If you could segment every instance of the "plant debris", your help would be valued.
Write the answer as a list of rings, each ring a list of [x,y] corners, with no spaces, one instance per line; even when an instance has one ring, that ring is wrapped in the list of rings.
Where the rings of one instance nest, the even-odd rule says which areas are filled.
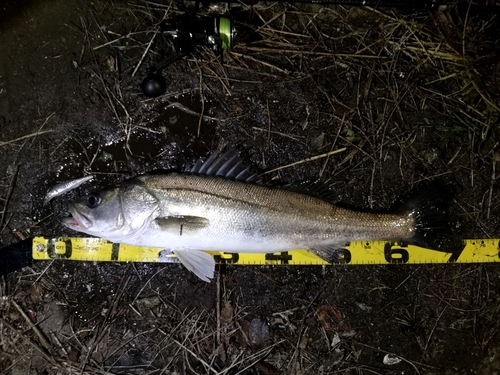
[[[61,225],[67,202],[100,188],[155,170],[180,170],[216,149],[233,148],[271,183],[284,184],[320,180],[342,204],[368,210],[387,210],[397,207],[419,183],[441,178],[456,188],[451,218],[461,238],[499,238],[500,216],[497,171],[499,157],[500,67],[498,3],[460,1],[430,9],[394,8],[316,4],[247,2],[203,6],[198,13],[203,17],[228,12],[238,32],[234,47],[224,52],[223,59],[211,49],[202,46],[163,69],[168,91],[154,100],[144,96],[139,86],[143,78],[172,52],[172,44],[158,31],[160,22],[191,9],[195,2],[110,1],[98,0],[91,3],[70,1],[8,3],[1,17],[0,132],[0,226],[2,247],[36,235],[54,236],[75,235]],[[32,266],[0,278],[0,374],[377,374],[498,373],[498,352],[500,270],[494,265],[409,265],[348,267],[219,266],[214,283],[204,284],[175,264],[114,264],[56,261]],[[45,192],[56,183],[90,174],[96,179],[44,205]]]

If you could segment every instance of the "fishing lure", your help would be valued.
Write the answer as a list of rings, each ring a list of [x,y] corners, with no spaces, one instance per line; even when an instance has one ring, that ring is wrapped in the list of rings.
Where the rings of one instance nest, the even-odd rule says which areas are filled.
[[[47,192],[45,199],[44,204],[46,204],[55,197],[59,196],[76,188],[80,186],[86,182],[90,181],[95,177],[91,175],[83,177],[63,182],[55,186]]]

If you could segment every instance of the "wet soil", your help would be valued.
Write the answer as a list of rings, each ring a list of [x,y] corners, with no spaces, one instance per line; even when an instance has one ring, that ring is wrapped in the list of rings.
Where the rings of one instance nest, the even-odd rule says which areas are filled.
[[[427,180],[442,179],[455,191],[450,213],[455,235],[461,238],[499,238],[500,204],[497,185],[499,88],[498,4],[458,3],[431,10],[276,4],[237,5],[229,9],[239,31],[234,48],[224,52],[224,60],[204,46],[162,71],[168,83],[167,93],[153,100],[142,95],[140,81],[172,49],[165,37],[159,34],[151,41],[161,19],[183,12],[182,3],[53,1],[4,2],[0,28],[0,161],[1,245],[10,245],[25,237],[78,235],[61,225],[68,203],[80,196],[137,175],[158,170],[181,170],[214,150],[235,148],[255,171],[264,172],[345,146],[347,151],[268,174],[268,184],[319,181],[331,189],[341,204],[369,211],[395,209]],[[323,374],[346,373],[407,374],[492,374],[500,372],[499,315],[500,270],[496,264],[401,265],[381,266],[218,266],[215,280],[205,284],[179,265],[42,262],[0,279],[0,374],[100,373],[239,374]],[[46,190],[59,182],[92,172],[95,180],[44,205]],[[201,10],[201,15],[227,11],[226,6]]]

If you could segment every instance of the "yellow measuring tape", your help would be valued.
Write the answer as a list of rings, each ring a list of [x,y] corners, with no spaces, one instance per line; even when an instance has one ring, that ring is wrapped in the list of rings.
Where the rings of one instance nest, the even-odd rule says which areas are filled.
[[[298,250],[276,253],[242,253],[206,252],[213,256],[217,264],[254,265],[327,265],[334,264],[357,265],[380,264],[469,263],[500,262],[500,239],[474,239],[464,241],[464,247],[458,251],[451,253],[391,242],[382,241],[352,242],[338,249],[334,255],[335,261],[330,263],[320,258],[307,250]],[[112,243],[106,240],[97,238],[84,238],[62,237],[52,238],[34,237],[32,253],[35,260],[43,260],[60,259],[82,261],[142,262],[166,262],[173,263],[177,262],[176,256],[169,251],[161,248],[148,248]]]

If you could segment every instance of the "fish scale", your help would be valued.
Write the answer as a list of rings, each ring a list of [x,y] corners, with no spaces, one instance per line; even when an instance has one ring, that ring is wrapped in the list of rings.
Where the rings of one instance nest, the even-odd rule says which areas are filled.
[[[155,175],[140,177],[149,191],[163,203],[163,215],[186,215],[195,213],[206,216],[220,228],[225,238],[235,235],[244,227],[259,229],[269,237],[269,241],[279,241],[290,240],[295,247],[308,248],[325,241],[329,241],[336,244],[351,241],[383,238],[389,240],[406,239],[412,236],[413,220],[410,216],[367,213],[344,209],[320,199],[291,191],[219,178],[191,175],[170,174],[163,176]],[[168,207],[171,201],[179,202],[175,211]],[[276,248],[276,244],[264,242],[262,237],[262,246]],[[217,244],[214,249],[226,249],[230,244]],[[250,249],[237,249],[245,252]],[[287,245],[277,245],[281,248]]]

